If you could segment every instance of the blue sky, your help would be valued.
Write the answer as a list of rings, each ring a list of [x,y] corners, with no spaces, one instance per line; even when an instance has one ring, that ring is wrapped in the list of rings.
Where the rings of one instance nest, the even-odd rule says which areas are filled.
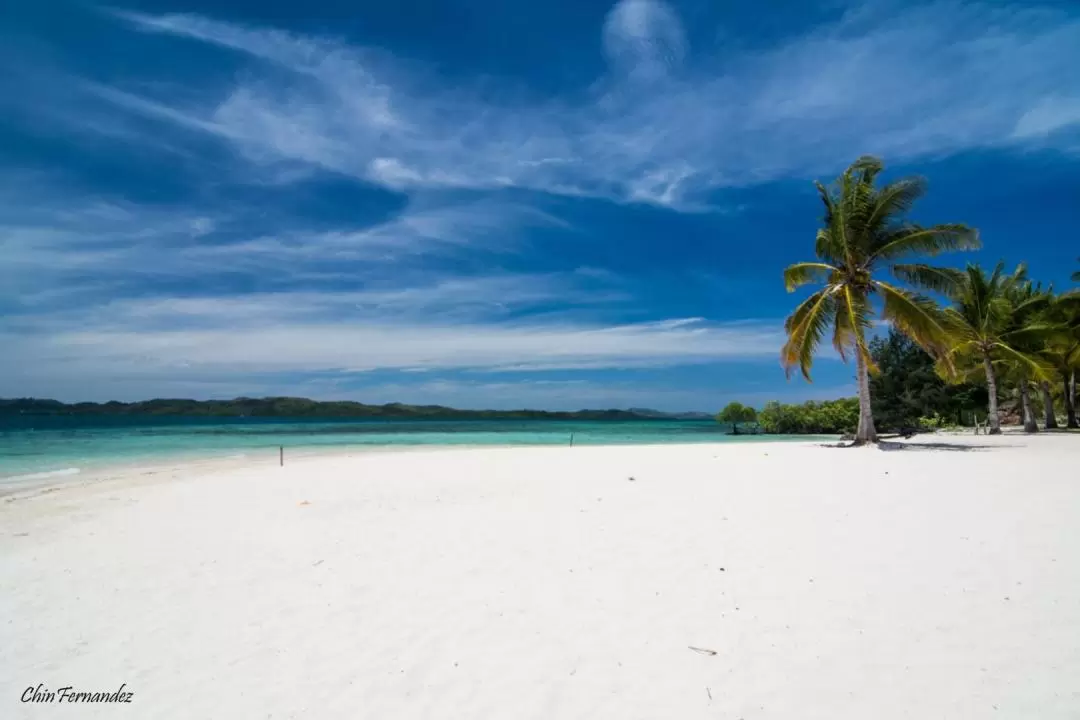
[[[395,2],[234,0],[95,4],[55,0],[0,9],[0,395],[88,400],[280,394],[485,407],[716,409],[729,400],[832,398],[852,393],[852,369],[827,354],[815,365],[814,384],[786,379],[778,361],[783,319],[797,300],[782,287],[782,267],[810,257],[821,210],[811,181],[830,179],[861,153],[882,155],[891,174],[927,175],[931,191],[913,215],[918,222],[966,222],[981,229],[984,250],[944,258],[945,263],[1027,261],[1035,277],[1064,287],[1080,253],[1080,7],[1072,2],[744,2],[401,0]]]

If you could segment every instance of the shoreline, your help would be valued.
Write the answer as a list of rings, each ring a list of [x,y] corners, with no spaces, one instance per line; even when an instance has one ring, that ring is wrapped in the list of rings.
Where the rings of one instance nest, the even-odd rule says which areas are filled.
[[[278,445],[255,448],[238,448],[235,452],[191,451],[176,455],[164,455],[158,458],[149,457],[129,462],[113,461],[10,476],[0,476],[0,500],[6,501],[95,484],[159,476],[174,479],[201,473],[215,473],[236,470],[279,467]],[[513,449],[567,448],[572,446],[552,443],[460,444],[415,443],[411,444],[377,445],[373,444],[285,446],[286,464],[315,459],[347,458],[380,454],[404,454],[426,452]],[[842,441],[840,435],[787,435],[749,434],[737,440],[680,442],[676,441],[628,443],[584,443],[573,448],[693,447],[708,446],[723,447],[746,444],[811,445],[832,445]],[[882,442],[887,446],[950,439],[992,440],[996,436],[975,435],[971,428],[920,433],[906,440],[892,436]],[[1028,435],[1018,426],[1004,427],[1000,438],[1022,437],[1036,439],[1041,437],[1080,436],[1080,431],[1061,428]]]
[[[269,446],[216,451],[191,450],[173,455],[164,454],[159,457],[145,457],[130,461],[92,461],[87,465],[73,465],[68,467],[0,477],[0,498],[130,477],[221,470],[231,468],[277,466],[279,462],[279,446]],[[286,462],[314,458],[393,453],[434,452],[444,450],[464,450],[526,448],[674,446],[678,447],[754,443],[790,443],[831,441],[840,437],[831,435],[777,436],[758,434],[741,436],[739,440],[612,443],[585,443],[575,446],[552,443],[509,443],[443,444],[432,443],[398,444],[312,445],[284,446]]]

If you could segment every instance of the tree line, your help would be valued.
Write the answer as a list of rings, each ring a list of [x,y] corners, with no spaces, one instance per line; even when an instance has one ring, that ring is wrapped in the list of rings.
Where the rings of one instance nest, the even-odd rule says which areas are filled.
[[[335,418],[482,420],[486,419],[569,420],[643,420],[675,418],[671,415],[648,410],[585,410],[570,412],[531,410],[464,410],[435,405],[411,405],[399,403],[373,405],[350,401],[317,401],[304,398],[289,397],[241,398],[225,400],[158,399],[128,403],[113,401],[103,403],[83,402],[70,404],[48,399],[23,398],[15,399],[0,399],[0,418],[7,416],[115,416],[296,418]]]
[[[989,433],[1000,433],[1001,403],[1014,397],[1026,432],[1038,432],[1037,404],[1042,406],[1044,426],[1057,427],[1057,407],[1063,408],[1067,427],[1078,428],[1076,375],[1080,367],[1080,289],[1057,292],[1030,279],[1024,264],[1009,272],[1002,262],[989,271],[973,263],[960,270],[927,264],[921,258],[949,251],[979,249],[978,231],[963,224],[942,224],[925,227],[907,220],[907,214],[927,190],[924,178],[907,177],[881,186],[877,182],[884,165],[875,157],[861,157],[828,187],[815,183],[826,212],[815,238],[815,261],[792,264],[783,273],[788,291],[811,284],[820,286],[785,320],[787,339],[780,356],[788,375],[797,367],[806,378],[829,330],[834,349],[843,360],[855,359],[858,412],[855,430],[855,444],[877,442],[877,422],[913,407],[948,418],[955,412],[960,420],[977,395],[973,384],[984,385]],[[886,343],[910,342],[929,358],[939,379],[963,388],[950,391],[939,388],[923,399],[882,385],[880,359],[886,349],[869,339],[875,322],[885,321],[893,331]],[[874,402],[875,385],[890,403]],[[897,345],[892,352],[909,355],[914,351]],[[1080,282],[1080,271],[1071,278]]]
[[[933,358],[902,333],[892,329],[887,336],[872,339],[868,344],[871,360],[877,370],[870,378],[872,409],[876,426],[880,431],[896,433],[914,429],[927,430],[985,422],[987,403],[986,387],[968,382],[948,383],[938,375]],[[759,431],[770,434],[853,434],[857,428],[859,416],[859,399],[853,397],[824,401],[808,401],[797,405],[770,401],[759,411],[737,402],[730,403],[717,415],[716,420],[745,432]],[[1006,402],[1006,410],[1013,407]]]

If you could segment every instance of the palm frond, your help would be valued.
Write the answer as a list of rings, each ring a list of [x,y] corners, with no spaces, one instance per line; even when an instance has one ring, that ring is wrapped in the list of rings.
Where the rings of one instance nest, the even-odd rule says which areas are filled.
[[[819,263],[806,262],[797,263],[787,267],[784,272],[785,286],[789,293],[798,287],[814,282],[824,282],[834,273],[838,272],[837,268],[827,263]]]
[[[836,301],[835,308],[833,343],[834,348],[845,363],[848,359],[848,353],[855,343],[855,333],[848,313],[844,303]]]
[[[1018,350],[1002,342],[992,344],[992,350],[998,357],[999,361],[1004,361],[1007,365],[1015,367],[1021,370],[1022,374],[1028,375],[1037,380],[1052,380],[1054,371],[1052,364],[1035,354]]]
[[[834,264],[842,262],[846,253],[846,241],[844,237],[843,219],[842,212],[835,202],[828,188],[818,181],[815,185],[826,210],[823,220],[824,227],[817,232],[815,243],[815,253],[820,259]]]
[[[1064,329],[1061,325],[1045,324],[1029,324],[1004,333],[999,336],[1001,341],[1018,348],[1042,348],[1053,342],[1063,334]]]
[[[939,358],[935,362],[935,371],[937,375],[949,383],[958,384],[966,382],[982,382],[985,378],[985,371],[982,361],[971,344],[953,348],[946,357]]]
[[[942,324],[950,340],[950,345],[955,347],[963,343],[977,343],[983,339],[978,327],[972,325],[968,318],[955,307],[947,307],[942,309]]]
[[[875,200],[874,208],[867,222],[867,227],[870,232],[875,232],[881,228],[887,227],[893,219],[907,214],[913,207],[916,201],[926,194],[926,182],[924,178],[918,177],[908,177],[891,183],[880,190]]]
[[[781,352],[781,362],[789,378],[794,365],[798,365],[804,377],[809,380],[813,356],[819,345],[829,320],[835,317],[835,286],[830,286],[816,292],[799,305],[785,323],[788,339]]]
[[[882,160],[876,156],[868,155],[861,156],[849,167],[848,172],[859,175],[862,181],[872,184],[877,176],[883,170],[884,166]]]
[[[962,224],[942,224],[926,228],[915,225],[905,226],[883,235],[871,254],[871,259],[889,260],[909,254],[928,254],[932,256],[948,251],[978,249],[981,245],[977,231]]]
[[[909,292],[881,281],[873,281],[874,286],[883,294],[883,316],[921,347],[936,358],[947,357],[950,337],[949,326],[947,318],[940,308],[930,299],[918,294]]]
[[[838,314],[846,315],[845,325],[849,328],[856,352],[860,353],[868,368],[877,373],[877,367],[872,359],[865,340],[866,334],[872,326],[869,304],[865,296],[861,296],[849,285],[844,285],[838,299]]]
[[[964,272],[955,269],[938,267],[921,264],[903,264],[891,266],[892,272],[897,278],[918,288],[941,293],[947,295],[955,295],[964,282]]]

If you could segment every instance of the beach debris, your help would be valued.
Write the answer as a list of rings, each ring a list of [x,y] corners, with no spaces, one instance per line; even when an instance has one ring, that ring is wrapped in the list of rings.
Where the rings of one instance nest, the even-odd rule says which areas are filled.
[[[302,501],[297,504],[300,506],[307,506],[311,504],[309,501],[305,500]]]
[[[635,481],[635,477],[631,476],[629,478],[628,476],[628,481],[633,482]]]
[[[692,646],[688,646],[689,649],[698,653],[710,656],[714,656],[718,654],[716,651],[709,649],[696,647]]]
[[[325,560],[322,559],[318,560],[312,564],[313,567],[317,566],[323,563],[324,561]]]
[[[706,687],[707,694],[710,702],[712,701],[712,697],[710,688],[708,687]]]

